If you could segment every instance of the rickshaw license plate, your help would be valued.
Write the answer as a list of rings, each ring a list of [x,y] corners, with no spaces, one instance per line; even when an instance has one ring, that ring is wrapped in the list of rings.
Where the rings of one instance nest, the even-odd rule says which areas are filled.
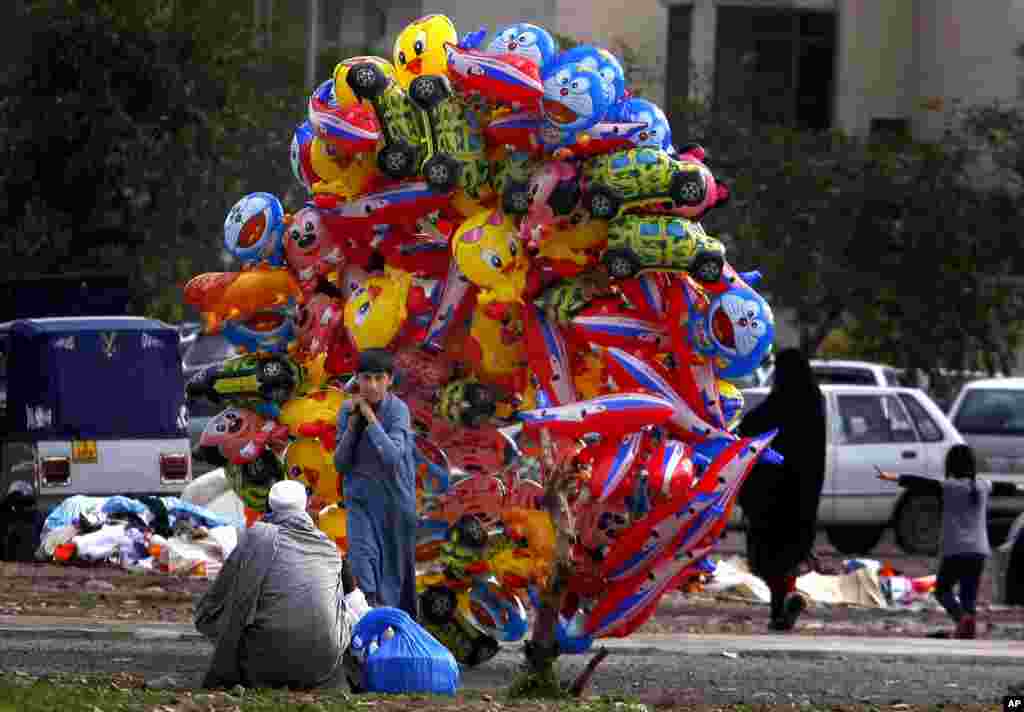
[[[84,441],[72,441],[72,461],[76,463],[90,463],[94,464],[98,462],[97,443],[93,440],[88,440]]]

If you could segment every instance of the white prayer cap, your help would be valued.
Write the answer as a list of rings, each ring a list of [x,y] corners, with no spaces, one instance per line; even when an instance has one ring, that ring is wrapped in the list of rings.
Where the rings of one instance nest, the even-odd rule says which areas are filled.
[[[269,493],[269,504],[272,511],[277,512],[288,511],[305,511],[307,503],[306,487],[300,482],[293,480],[284,480],[273,485]]]

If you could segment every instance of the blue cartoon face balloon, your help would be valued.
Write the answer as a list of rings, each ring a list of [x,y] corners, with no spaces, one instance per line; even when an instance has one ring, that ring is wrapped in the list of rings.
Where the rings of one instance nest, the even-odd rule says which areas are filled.
[[[283,234],[285,227],[283,206],[275,196],[264,192],[258,192],[244,196],[229,211],[224,224],[224,242],[226,250],[245,265],[266,262],[273,266],[284,266]]]
[[[564,52],[558,57],[559,63],[576,64],[598,74],[609,106],[620,100],[625,92],[625,78],[623,68],[617,59],[608,50],[600,49],[587,45],[580,45]]]
[[[563,59],[567,53],[563,53],[545,68],[541,74],[544,90],[542,106],[545,120],[562,131],[579,132],[591,127],[602,120],[610,105],[602,85],[600,75],[595,71],[588,69],[574,61],[567,61]]]
[[[630,123],[642,123],[647,127],[634,130],[628,135],[636,147],[649,147],[669,151],[672,143],[671,129],[667,118],[662,109],[649,100],[634,97],[618,102],[609,112],[608,120],[617,122]]]
[[[548,31],[536,25],[528,23],[519,23],[500,29],[487,46],[486,51],[491,54],[514,54],[522,56],[534,62],[541,69],[554,59],[558,52],[557,43]]]
[[[715,297],[711,302],[705,314],[690,320],[691,342],[698,351],[714,359],[716,373],[721,378],[738,378],[752,373],[759,365],[772,346],[774,335],[774,319],[770,306],[758,293],[744,287],[734,287]]]

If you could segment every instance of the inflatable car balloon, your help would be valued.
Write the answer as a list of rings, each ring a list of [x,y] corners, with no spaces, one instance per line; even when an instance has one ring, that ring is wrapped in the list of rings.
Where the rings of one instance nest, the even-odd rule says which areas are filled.
[[[666,116],[661,108],[649,100],[638,97],[630,97],[617,102],[609,110],[605,121],[627,123],[635,126],[626,135],[634,146],[655,148],[667,151],[672,147],[671,127]]]
[[[730,289],[714,298],[703,318],[691,319],[689,323],[690,341],[696,351],[712,358],[716,372],[720,377],[730,379],[743,377],[753,372],[760,364],[772,346],[774,335],[774,318],[771,308],[761,296],[752,290],[740,287]]]
[[[512,147],[516,150],[534,153],[540,148],[537,136],[539,131],[545,123],[542,117],[530,112],[516,112],[495,117],[484,129],[484,135],[488,145]]]
[[[589,433],[598,433],[608,437],[620,436],[636,429],[638,423],[657,425],[664,423],[673,415],[674,407],[668,400],[657,396],[639,393],[618,393],[562,406],[518,412],[517,416],[524,424],[524,430],[536,430],[543,428],[573,438],[579,438]]]
[[[460,271],[466,278],[480,289],[479,302],[486,305],[495,302],[509,303],[519,301],[525,287],[529,261],[519,240],[515,223],[511,216],[503,215],[499,209],[481,211],[464,221],[453,237],[452,244],[453,255]]]
[[[284,265],[284,255],[282,239],[285,228],[284,212],[280,201],[273,195],[263,192],[248,194],[238,201],[228,213],[224,223],[224,248],[244,265],[252,265],[262,262],[278,267]]]
[[[454,24],[448,17],[438,14],[431,14],[420,18],[411,23],[400,32],[395,41],[393,60],[397,78],[401,86],[405,89],[419,76],[430,75],[445,75],[447,68],[446,44],[457,45],[459,40]]]
[[[529,60],[517,55],[494,56],[478,51],[459,48],[455,45],[446,45],[448,75],[461,93],[467,96],[480,96],[489,103],[507,105],[516,110],[538,111],[543,90],[537,65]]]
[[[284,237],[284,254],[289,269],[294,273],[303,292],[308,295],[314,290],[320,279],[341,268],[344,256],[341,247],[323,223],[318,209],[308,205],[290,217]]]
[[[342,107],[334,102],[335,81],[331,79],[322,83],[310,97],[308,104],[308,119],[318,137],[332,145],[340,153],[349,154],[373,152],[380,137],[380,132],[375,113],[370,105],[356,104]],[[345,88],[350,91],[346,84]]]
[[[294,132],[290,150],[290,161],[292,172],[298,183],[302,185],[308,192],[312,192],[313,185],[320,180],[313,170],[311,152],[312,142],[316,135],[308,120],[297,126]]]
[[[209,421],[199,441],[199,448],[216,448],[227,461],[233,464],[240,465],[254,462],[268,447],[282,447],[288,443],[288,428],[272,420],[268,420],[249,410],[240,408],[228,408]]]
[[[641,212],[657,214],[668,214],[683,217],[692,220],[700,220],[714,207],[725,204],[730,199],[730,192],[727,186],[718,181],[704,163],[690,158],[684,154],[679,158],[682,164],[696,167],[699,172],[704,186],[703,197],[698,203],[679,206],[665,210],[649,206],[641,208]]]
[[[279,307],[261,310],[241,319],[224,321],[222,333],[225,339],[241,353],[255,352],[276,353],[285,353],[289,351],[295,337],[296,331],[291,309]]]
[[[203,314],[207,333],[219,333],[224,320],[237,320],[274,307],[289,306],[297,301],[302,302],[304,298],[295,277],[286,269],[255,270],[238,273],[207,273],[194,277],[185,285],[184,292],[185,301],[196,308]]]
[[[547,399],[545,405],[562,406],[579,400],[572,377],[573,372],[572,363],[563,335],[557,325],[548,321],[542,309],[533,304],[529,304],[524,307],[525,342],[530,373]]]
[[[623,69],[619,62],[609,51],[587,45],[580,45],[563,52],[557,57],[556,62],[562,65],[576,66],[595,73],[599,76],[606,104],[605,109],[609,108],[621,99],[625,88],[625,77]]]
[[[555,58],[558,52],[558,47],[557,43],[551,34],[543,28],[531,23],[518,23],[499,29],[486,48],[487,52],[494,55],[518,55],[534,63],[541,70]]]
[[[581,65],[573,58],[566,59],[564,52],[543,69],[544,96],[542,102],[542,112],[545,122],[540,131],[540,140],[549,151],[576,143],[578,136],[602,120],[610,104],[602,84],[601,75]]]
[[[318,511],[327,505],[336,503],[342,498],[342,488],[341,481],[333,463],[333,452],[324,447],[320,440],[311,438],[302,438],[291,443],[284,453],[285,469],[288,478],[302,482],[310,494],[308,508]]]
[[[394,340],[408,318],[407,300],[413,276],[406,272],[388,269],[384,275],[370,277],[363,286],[356,290],[346,303],[344,313],[344,323],[357,348],[361,351],[371,348],[387,348]]]
[[[395,79],[395,73],[394,66],[386,59],[374,56],[358,56],[347,58],[336,65],[333,74],[333,101],[340,109],[345,109],[360,103],[346,81],[347,74],[354,65],[365,63],[374,63],[388,78]]]

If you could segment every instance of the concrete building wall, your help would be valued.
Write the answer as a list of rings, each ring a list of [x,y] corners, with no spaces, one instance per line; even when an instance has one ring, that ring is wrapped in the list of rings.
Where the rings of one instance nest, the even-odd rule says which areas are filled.
[[[913,0],[844,0],[838,3],[836,70],[835,125],[851,134],[865,135],[870,129],[872,119],[902,119],[910,121],[914,111],[914,45],[908,40],[913,30]]]
[[[625,44],[636,54],[636,70],[631,83],[633,91],[663,106],[668,45],[668,10],[660,0],[558,0],[556,19],[550,29],[574,37],[584,43],[607,48],[623,60],[626,53],[621,50],[620,43]]]

